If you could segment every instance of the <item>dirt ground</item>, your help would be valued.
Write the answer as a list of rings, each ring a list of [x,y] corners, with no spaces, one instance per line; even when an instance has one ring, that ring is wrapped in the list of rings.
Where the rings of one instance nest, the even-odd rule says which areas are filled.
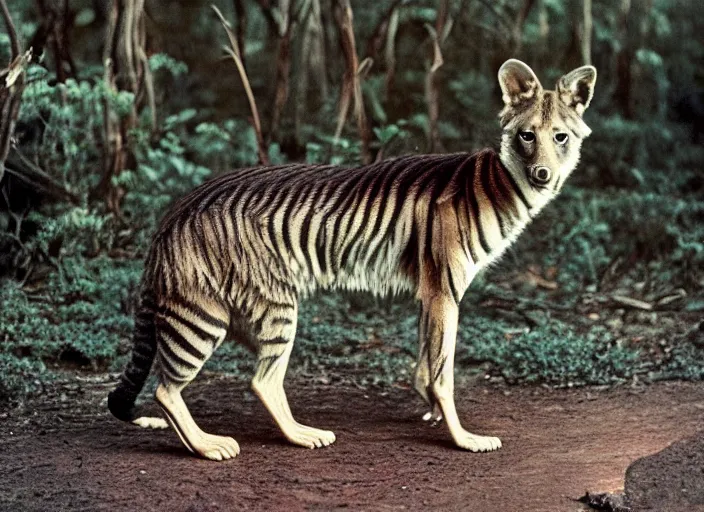
[[[336,431],[337,443],[325,449],[309,450],[287,445],[263,408],[243,382],[211,377],[193,385],[185,395],[194,415],[206,432],[232,435],[241,443],[242,455],[228,462],[210,462],[189,456],[172,431],[146,431],[114,420],[105,412],[104,396],[112,384],[104,377],[86,377],[83,382],[59,386],[21,408],[0,413],[0,511],[154,510],[185,511],[246,510],[447,510],[544,512],[586,510],[574,500],[587,492],[622,491],[627,468],[637,459],[655,454],[672,443],[693,436],[704,423],[704,384],[669,383],[633,388],[552,391],[541,388],[512,388],[476,383],[457,388],[459,414],[470,431],[501,436],[505,448],[495,453],[473,454],[454,449],[445,428],[428,426],[420,419],[425,410],[410,389],[366,390],[349,385],[322,385],[300,380],[288,384],[291,405],[299,421]],[[690,438],[628,468],[627,490],[636,499],[631,510],[696,510],[704,488],[704,441]]]

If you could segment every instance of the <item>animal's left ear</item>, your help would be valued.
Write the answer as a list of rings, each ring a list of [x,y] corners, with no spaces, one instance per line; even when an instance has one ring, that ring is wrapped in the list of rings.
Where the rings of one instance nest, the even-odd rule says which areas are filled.
[[[597,73],[596,69],[592,66],[588,65],[577,68],[559,79],[556,87],[558,95],[562,102],[575,110],[580,117],[589,105],[593,96]]]

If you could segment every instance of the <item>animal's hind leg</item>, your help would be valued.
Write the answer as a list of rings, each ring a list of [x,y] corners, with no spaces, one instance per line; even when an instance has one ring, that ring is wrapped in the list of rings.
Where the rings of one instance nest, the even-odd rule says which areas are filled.
[[[187,449],[193,453],[212,460],[223,460],[235,457],[239,452],[239,445],[233,438],[209,434],[201,430],[193,419],[181,395],[181,391],[192,381],[212,353],[224,339],[229,323],[229,312],[222,306],[209,299],[200,298],[196,301],[174,300],[167,301],[156,315],[157,343],[157,360],[160,383],[156,392],[156,398],[170,423]]]
[[[257,323],[261,325],[256,334],[259,345],[258,361],[255,375],[252,382],[252,388],[261,400],[287,439],[294,444],[310,448],[323,447],[331,444],[336,440],[333,432],[310,427],[300,424],[293,418],[284,389],[283,383],[294,341],[297,319],[297,303],[287,305],[283,304],[269,305]]]

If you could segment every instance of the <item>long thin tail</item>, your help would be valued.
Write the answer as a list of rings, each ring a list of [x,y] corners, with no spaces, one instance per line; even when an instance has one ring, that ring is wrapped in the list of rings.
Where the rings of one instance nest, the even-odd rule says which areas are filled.
[[[132,422],[136,419],[135,402],[147,379],[156,353],[156,342],[155,319],[156,303],[152,293],[144,287],[141,295],[140,306],[135,318],[135,326],[133,338],[133,348],[131,358],[120,378],[118,385],[108,396],[108,408],[115,417],[123,421]]]

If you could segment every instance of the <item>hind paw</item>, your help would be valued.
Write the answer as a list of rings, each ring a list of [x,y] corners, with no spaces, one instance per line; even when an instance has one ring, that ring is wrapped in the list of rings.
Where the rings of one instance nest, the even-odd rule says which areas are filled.
[[[286,438],[292,443],[301,446],[309,448],[319,448],[330,445],[335,442],[336,438],[334,432],[314,428],[299,424],[289,429],[284,433]]]
[[[220,461],[227,460],[236,457],[240,452],[239,444],[231,437],[223,436],[219,436],[203,433],[202,438],[198,440],[198,444],[193,447],[198,455],[211,460]]]

